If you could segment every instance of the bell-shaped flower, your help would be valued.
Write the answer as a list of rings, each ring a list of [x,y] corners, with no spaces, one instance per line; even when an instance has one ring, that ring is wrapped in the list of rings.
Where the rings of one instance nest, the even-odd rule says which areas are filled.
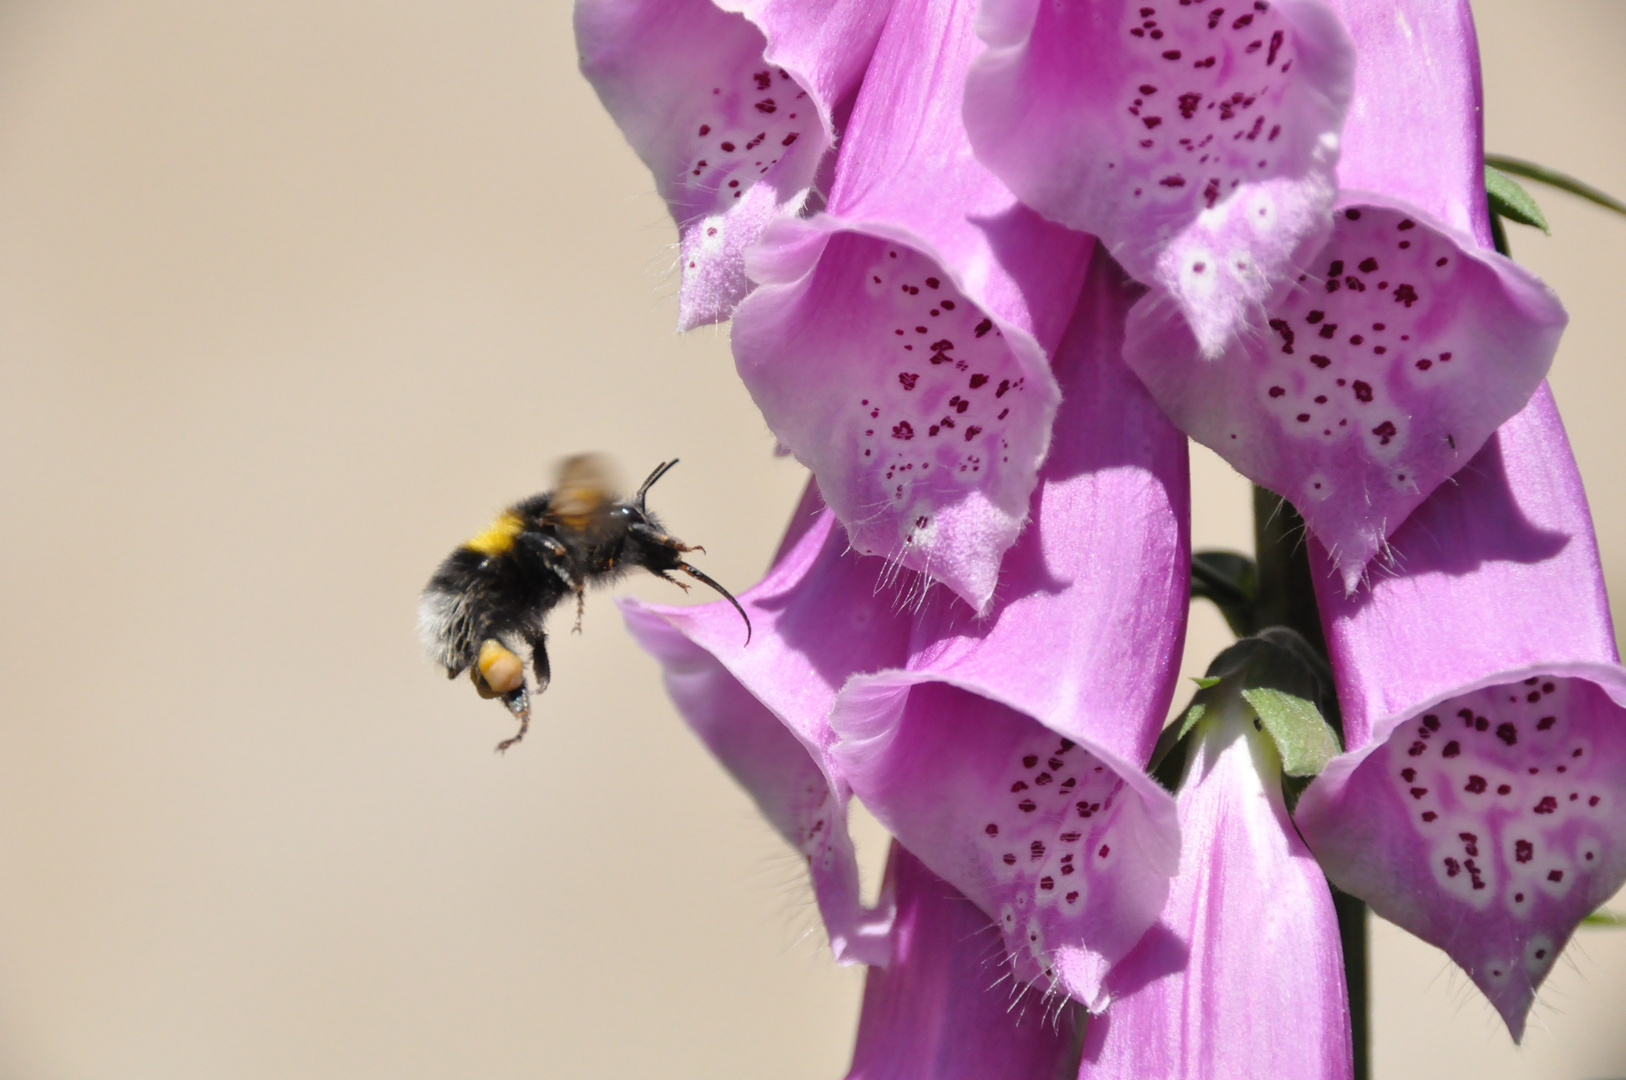
[[[1105,256],[1098,257],[1054,366],[1065,395],[1057,435],[1029,508],[1032,523],[1006,558],[990,610],[981,618],[958,597],[885,560],[852,551],[828,510],[788,546],[766,580],[740,597],[757,631],[744,646],[736,615],[724,604],[675,609],[624,604],[633,629],[666,663],[690,642],[712,656],[790,732],[822,770],[839,804],[850,786],[901,843],[994,919],[1018,980],[1101,1007],[1103,974],[1135,945],[1160,912],[1179,850],[1172,799],[1143,772],[1171,697],[1188,600],[1188,499],[1184,443],[1119,359],[1123,319],[1134,290]],[[725,704],[698,695],[679,700],[691,723],[702,730]]]
[[[1097,235],[1134,278],[1157,287],[1173,318],[1185,320],[1203,358],[1217,358],[1279,283],[1315,252],[1328,234],[1340,129],[1349,100],[1354,59],[1348,36],[1325,0],[1257,0],[1225,5],[1153,0],[984,0],[980,30],[990,45],[967,81],[965,119],[978,155],[1028,204],[1052,219]]]
[[[744,273],[743,253],[774,220],[801,212],[820,166],[838,135],[837,120],[858,86],[888,8],[882,0],[576,0],[575,25],[581,68],[637,153],[649,168],[680,232],[679,329],[725,320],[751,286]]]
[[[1519,1039],[1532,998],[1577,922],[1626,882],[1626,676],[1619,665],[1593,532],[1582,486],[1552,398],[1544,386],[1447,484],[1438,488],[1389,539],[1393,557],[1352,595],[1326,580],[1337,562],[1318,542],[1310,545],[1324,627],[1337,679],[1348,751],[1311,785],[1296,811],[1300,829],[1335,884],[1369,903],[1373,910],[1445,950],[1487,995]],[[1479,97],[1472,21],[1465,1],[1443,4],[1345,5],[1361,54],[1360,109],[1351,122],[1344,167],[1361,169],[1362,182],[1391,172],[1402,194],[1484,246],[1490,245],[1477,116]]]
[[[1200,694],[1186,720],[1194,726],[1177,803],[1182,847],[1180,866],[1160,921],[1107,979],[1115,1000],[1104,1016],[1089,1020],[1079,1080],[1272,1080],[1293,1077],[1346,1080],[1353,1072],[1351,1032],[1337,919],[1325,877],[1295,830],[1282,796],[1283,746],[1300,752],[1319,735],[1326,754],[1337,745],[1313,708],[1285,706],[1281,692],[1255,684],[1244,666]],[[1273,651],[1272,642],[1250,639],[1221,655],[1210,675],[1231,657],[1258,645]]]
[[[826,214],[775,223],[748,256],[747,271],[758,287],[737,309],[732,336],[738,370],[776,437],[812,470],[859,553],[880,555],[946,583],[978,611],[989,603],[1002,556],[1022,528],[1039,465],[1045,456],[1059,393],[1047,359],[1073,310],[1093,239],[1046,221],[1024,205],[973,156],[960,114],[966,71],[980,49],[971,0],[896,0],[889,15],[842,139]]]
[[[1428,495],[1471,460],[1495,429],[1524,406],[1550,365],[1567,317],[1554,295],[1531,274],[1479,244],[1485,218],[1476,49],[1466,3],[1348,1],[1338,5],[1358,45],[1356,89],[1338,170],[1342,187],[1329,238],[1292,279],[1277,284],[1247,331],[1235,337],[1215,360],[1174,304],[1150,294],[1132,314],[1125,357],[1174,421],[1252,479],[1291,500],[1333,559],[1346,590],[1354,590],[1371,559]],[[1192,274],[1212,272],[1212,258],[1192,256]]]
[[[755,628],[749,647],[744,647],[739,617],[727,603],[684,608],[653,607],[625,599],[620,603],[630,632],[662,664],[667,690],[690,726],[755,801],[783,837],[804,856],[833,953],[842,962],[885,963],[888,958],[890,915],[886,902],[873,912],[861,904],[856,859],[847,826],[848,785],[833,769],[829,751],[836,740],[827,719],[845,676],[870,664],[902,663],[909,629],[889,614],[904,598],[886,583],[886,563],[843,556],[845,545],[838,525],[810,486],[767,578],[739,597]]]
[[[897,898],[892,961],[885,967],[872,967],[867,975],[854,1059],[846,1080],[987,1080],[992,1077],[1064,1080],[1076,1071],[1079,1026],[1076,1005],[1042,1003],[1013,983],[995,928],[984,913],[894,841],[883,889]]]
[[[1397,568],[1377,571],[1354,597],[1332,587],[1317,588],[1351,753],[1334,761],[1301,798],[1295,818],[1332,882],[1369,903],[1375,912],[1445,950],[1492,1001],[1518,1040],[1532,999],[1577,923],[1626,882],[1626,672],[1620,666],[1584,493],[1552,399],[1544,387],[1447,486],[1438,490],[1393,537]],[[1313,563],[1328,569],[1326,553],[1312,543]]]

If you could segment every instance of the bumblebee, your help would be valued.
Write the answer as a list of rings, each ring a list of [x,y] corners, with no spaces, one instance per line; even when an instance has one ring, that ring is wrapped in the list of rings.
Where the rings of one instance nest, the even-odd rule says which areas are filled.
[[[687,590],[688,584],[669,575],[677,570],[717,591],[740,612],[750,641],[750,622],[743,608],[726,589],[683,559],[684,554],[705,549],[688,546],[667,533],[645,504],[649,488],[679,462],[675,459],[658,465],[629,500],[615,497],[604,461],[593,455],[579,455],[562,463],[557,488],[521,501],[500,513],[490,526],[450,553],[430,580],[420,600],[419,625],[426,652],[454,678],[466,669],[482,698],[500,698],[520,724],[517,733],[496,746],[500,753],[524,738],[530,721],[530,697],[519,652],[528,647],[538,695],[551,681],[544,623],[550,611],[573,594],[576,601],[576,631],[580,632],[586,586],[612,581],[638,566]]]

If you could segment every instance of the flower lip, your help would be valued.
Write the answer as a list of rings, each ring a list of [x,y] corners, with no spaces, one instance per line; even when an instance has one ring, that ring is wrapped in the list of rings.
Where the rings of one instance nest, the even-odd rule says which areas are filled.
[[[801,211],[820,164],[835,140],[834,117],[855,90],[885,17],[885,5],[849,0],[792,5],[771,0],[717,5],[705,0],[577,0],[574,19],[582,70],[653,176],[680,232],[679,329],[725,320],[752,286],[744,271],[744,254],[772,221]]]
[[[887,223],[861,226],[825,216],[775,227],[753,265],[762,285],[739,312],[734,331],[736,357],[742,377],[780,440],[819,477],[822,491],[861,553],[881,555],[947,583],[977,609],[988,605],[1002,552],[1020,532],[1039,461],[1044,457],[1058,393],[1042,350],[1031,334],[979,306],[950,266],[932,258],[922,239]]]
[[[1333,235],[1296,280],[1279,285],[1265,305],[1257,332],[1237,338],[1217,361],[1205,360],[1185,324],[1152,294],[1132,312],[1125,357],[1178,424],[1253,480],[1288,497],[1335,558],[1346,591],[1357,589],[1369,563],[1417,506],[1469,461],[1497,427],[1522,408],[1548,369],[1567,318],[1553,293],[1532,275],[1410,205],[1365,192],[1344,192],[1333,215]]]

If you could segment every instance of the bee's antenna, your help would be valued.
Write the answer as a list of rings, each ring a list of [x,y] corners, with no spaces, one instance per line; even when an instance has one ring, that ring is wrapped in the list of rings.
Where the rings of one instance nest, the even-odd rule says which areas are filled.
[[[647,492],[650,488],[656,482],[678,463],[680,459],[673,459],[670,461],[659,464],[646,479],[638,489],[632,501],[637,505],[640,510],[644,509]]]
[[[740,604],[725,588],[696,568],[685,562],[679,562],[677,568],[716,591],[726,599],[737,610],[745,624],[747,632],[745,644],[748,645],[751,639],[752,630],[748,615]]]

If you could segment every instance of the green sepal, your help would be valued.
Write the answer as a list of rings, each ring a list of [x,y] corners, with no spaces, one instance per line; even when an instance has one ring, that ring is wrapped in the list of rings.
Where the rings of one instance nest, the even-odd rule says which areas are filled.
[[[1601,908],[1582,919],[1582,926],[1600,926],[1614,928],[1626,927],[1626,915],[1617,914]]]
[[[1488,164],[1484,168],[1486,189],[1492,214],[1522,224],[1538,228],[1550,236],[1550,228],[1539,206],[1530,194],[1509,175]]]
[[[1341,748],[1336,734],[1324,718],[1320,704],[1331,697],[1331,678],[1325,662],[1300,635],[1284,627],[1271,627],[1255,637],[1245,638],[1220,653],[1211,663],[1182,718],[1163,729],[1148,769],[1171,792],[1178,787],[1189,739],[1208,712],[1225,695],[1238,695],[1254,714],[1256,728],[1269,734],[1282,762],[1285,789],[1292,804],[1304,786],[1294,781],[1312,779]]]
[[[1336,735],[1324,719],[1316,705],[1302,697],[1267,687],[1243,689],[1242,696],[1253,709],[1277,747],[1284,773],[1293,777],[1314,777],[1341,751]]]
[[[1620,214],[1626,215],[1626,203],[1569,175],[1526,160],[1498,155],[1486,155],[1485,162],[1488,168],[1494,168],[1502,173],[1516,175],[1563,190]]]

